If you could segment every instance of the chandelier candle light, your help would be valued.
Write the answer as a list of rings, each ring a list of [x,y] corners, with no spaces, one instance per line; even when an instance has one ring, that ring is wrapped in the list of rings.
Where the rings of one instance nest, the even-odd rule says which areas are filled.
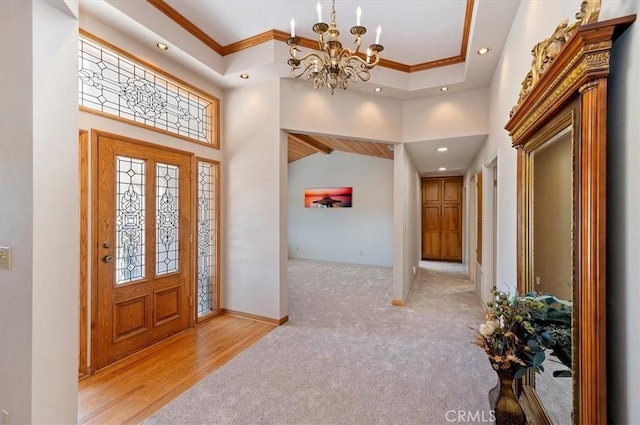
[[[298,58],[297,54],[302,52],[298,47],[300,40],[295,34],[295,22],[293,18],[290,22],[291,28],[291,37],[286,41],[290,48],[290,58],[287,62],[291,68],[290,72],[292,77],[313,80],[315,89],[325,86],[330,89],[332,96],[337,87],[346,89],[349,81],[356,82],[362,81],[366,83],[370,78],[370,70],[378,64],[383,47],[380,43],[381,25],[377,29],[375,43],[370,45],[365,56],[359,52],[362,37],[367,31],[365,27],[361,25],[361,17],[362,11],[359,5],[356,11],[356,25],[349,30],[354,37],[354,50],[342,47],[342,43],[338,40],[340,33],[337,28],[335,20],[335,0],[333,0],[330,20],[330,24],[322,22],[322,8],[319,1],[316,6],[318,22],[311,27],[318,36],[319,54],[313,52]]]

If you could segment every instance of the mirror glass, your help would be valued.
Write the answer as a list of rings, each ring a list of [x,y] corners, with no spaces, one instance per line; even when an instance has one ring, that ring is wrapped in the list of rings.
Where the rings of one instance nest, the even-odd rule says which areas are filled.
[[[531,153],[532,187],[533,255],[529,289],[542,294],[550,294],[563,301],[571,308],[573,300],[574,277],[573,273],[574,243],[574,215],[573,148],[571,127],[567,127],[545,142]],[[571,329],[558,327],[552,331],[553,339],[559,343],[564,340],[562,347],[556,349],[565,353],[556,353],[551,349],[547,350],[543,373],[535,376],[535,388],[539,398],[553,424],[571,424],[573,405],[573,381],[571,370],[572,347],[571,342]],[[571,323],[570,313],[566,322]]]

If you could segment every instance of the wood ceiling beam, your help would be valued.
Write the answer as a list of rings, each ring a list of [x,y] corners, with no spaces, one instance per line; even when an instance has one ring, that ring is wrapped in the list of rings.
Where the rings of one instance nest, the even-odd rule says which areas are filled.
[[[319,152],[327,155],[333,152],[333,150],[310,136],[302,134],[294,134],[290,133],[289,136],[293,139]]]

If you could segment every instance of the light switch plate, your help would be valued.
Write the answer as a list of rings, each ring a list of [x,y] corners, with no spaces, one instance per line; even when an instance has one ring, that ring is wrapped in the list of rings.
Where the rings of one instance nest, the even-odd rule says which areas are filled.
[[[12,263],[11,253],[11,249],[10,247],[0,246],[0,268],[7,269],[11,269]]]

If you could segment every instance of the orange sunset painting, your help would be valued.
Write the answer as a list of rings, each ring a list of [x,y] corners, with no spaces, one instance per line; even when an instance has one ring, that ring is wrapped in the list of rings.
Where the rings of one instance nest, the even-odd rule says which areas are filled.
[[[305,190],[305,197],[304,206],[307,208],[352,208],[352,187],[334,187],[332,188],[310,188]]]

